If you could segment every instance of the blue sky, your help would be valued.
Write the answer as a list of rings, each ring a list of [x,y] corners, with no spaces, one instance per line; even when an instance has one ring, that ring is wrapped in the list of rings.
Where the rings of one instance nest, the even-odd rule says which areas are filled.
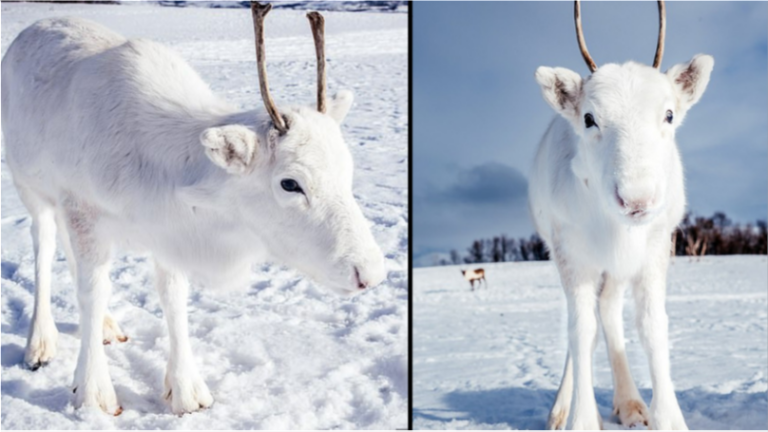
[[[415,2],[412,7],[413,19],[413,238],[415,259],[426,253],[456,249],[463,253],[474,239],[503,234],[526,237],[535,232],[527,210],[527,178],[538,142],[555,114],[542,98],[533,74],[538,66],[567,67],[585,76],[589,73],[574,39],[573,2]],[[715,67],[704,97],[690,112],[676,134],[685,169],[689,209],[704,216],[723,210],[735,223],[766,219],[768,209],[768,2],[671,2],[667,4],[667,34],[662,71],[701,52],[715,57]],[[584,33],[591,54],[598,65],[631,60],[652,63],[659,23],[655,2],[586,2],[582,6]]]

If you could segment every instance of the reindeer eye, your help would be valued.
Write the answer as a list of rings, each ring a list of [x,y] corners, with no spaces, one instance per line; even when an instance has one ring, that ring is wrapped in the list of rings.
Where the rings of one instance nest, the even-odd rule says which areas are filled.
[[[584,117],[585,123],[586,128],[590,128],[594,126],[597,126],[591,113],[587,113]]]
[[[667,110],[666,112],[666,116],[665,118],[667,123],[671,124],[673,120],[673,114],[671,110]]]
[[[299,185],[295,180],[291,179],[283,179],[281,182],[281,186],[284,190],[288,192],[299,193],[303,193],[303,191]]]

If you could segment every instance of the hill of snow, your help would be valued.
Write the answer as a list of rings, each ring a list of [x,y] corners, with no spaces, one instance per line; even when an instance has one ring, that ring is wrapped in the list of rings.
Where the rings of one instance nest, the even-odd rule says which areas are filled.
[[[286,9],[332,11],[363,12],[398,12],[407,13],[408,9],[408,1],[331,1],[311,0],[309,1],[282,1],[272,2],[275,9]],[[157,3],[163,6],[184,7],[234,8],[249,8],[250,1],[196,1],[174,0],[157,1]]]
[[[555,266],[550,262],[483,264],[490,288],[472,292],[456,266],[415,269],[413,273],[413,415],[415,429],[543,429],[561,379],[567,348],[567,331],[565,299]],[[697,262],[687,258],[675,258],[670,268],[667,304],[670,326],[672,376],[683,413],[690,429],[765,429],[768,422],[768,371],[768,258],[761,256],[708,257]],[[647,361],[634,326],[634,303],[628,293],[624,315],[630,368],[643,397],[650,407],[651,383]],[[612,414],[612,379],[604,341],[600,336],[594,359],[595,393],[606,430],[621,428]]]

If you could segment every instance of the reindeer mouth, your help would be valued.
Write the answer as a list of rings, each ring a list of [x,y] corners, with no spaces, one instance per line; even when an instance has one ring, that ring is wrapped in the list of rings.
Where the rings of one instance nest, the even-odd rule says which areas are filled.
[[[654,218],[658,211],[653,209],[632,209],[632,210],[621,212],[622,216],[624,216],[624,220],[631,225],[643,225],[651,222]]]
[[[626,209],[620,213],[625,217],[628,222],[633,225],[641,225],[646,223],[651,220],[653,212],[646,209]]]

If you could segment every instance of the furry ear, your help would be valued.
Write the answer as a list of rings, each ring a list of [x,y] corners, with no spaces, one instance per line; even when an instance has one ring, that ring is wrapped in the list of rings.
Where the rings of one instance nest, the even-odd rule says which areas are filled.
[[[343,121],[348,113],[354,100],[354,96],[352,92],[347,90],[342,90],[336,94],[329,104],[327,113],[340,125]]]
[[[256,157],[258,139],[256,134],[244,125],[228,125],[220,127],[214,127],[206,129],[200,136],[200,140],[205,148],[206,155],[213,163],[222,168],[231,174],[241,175],[246,172],[248,168]]]
[[[566,68],[560,68],[540,67],[536,70],[535,77],[541,88],[544,99],[554,110],[573,123],[580,124],[579,104],[582,97],[582,79],[580,75]]]
[[[684,63],[678,64],[670,68],[666,73],[677,93],[679,104],[678,111],[686,112],[688,109],[699,101],[707,87],[714,64],[714,60],[712,56],[700,54],[695,56],[689,63]]]

